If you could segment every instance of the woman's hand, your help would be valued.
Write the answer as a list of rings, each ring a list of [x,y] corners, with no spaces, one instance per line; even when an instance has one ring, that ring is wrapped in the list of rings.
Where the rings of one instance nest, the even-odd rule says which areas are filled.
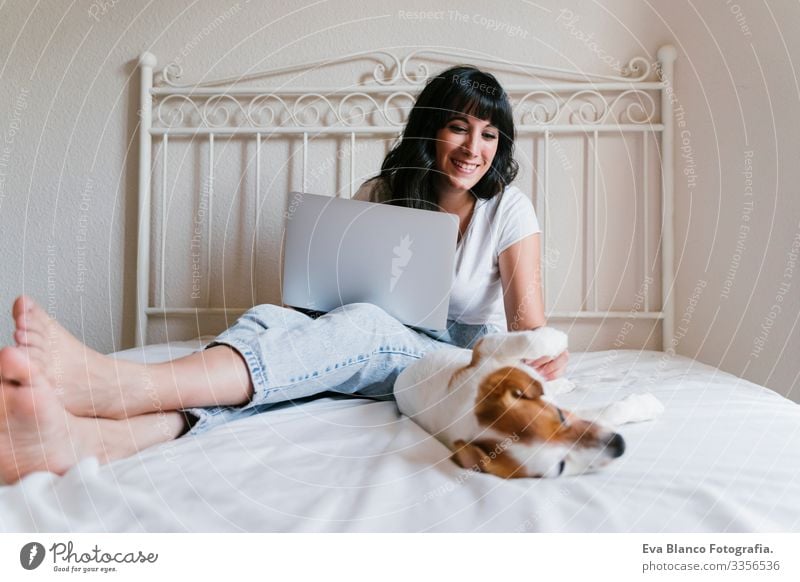
[[[554,358],[548,356],[544,356],[535,360],[523,360],[523,362],[532,367],[547,380],[550,381],[560,377],[565,373],[569,356],[568,350],[566,350]]]

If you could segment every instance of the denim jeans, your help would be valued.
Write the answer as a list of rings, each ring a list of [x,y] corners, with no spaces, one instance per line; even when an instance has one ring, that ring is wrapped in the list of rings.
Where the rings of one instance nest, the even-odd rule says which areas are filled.
[[[337,308],[315,319],[292,309],[269,304],[255,306],[241,316],[233,326],[214,339],[206,348],[225,344],[237,351],[246,363],[254,389],[251,401],[239,407],[221,406],[185,410],[198,419],[187,434],[198,434],[222,423],[262,412],[273,407],[328,392],[352,395],[384,400],[393,398],[393,385],[401,371],[429,351],[452,346],[469,348],[484,334],[501,331],[494,325],[472,325],[449,321],[446,330],[441,332],[423,332],[407,327],[379,307],[368,303],[354,303]]]

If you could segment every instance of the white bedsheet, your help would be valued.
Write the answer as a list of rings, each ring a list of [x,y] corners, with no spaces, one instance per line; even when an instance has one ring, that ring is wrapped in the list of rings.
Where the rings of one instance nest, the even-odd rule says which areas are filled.
[[[61,478],[38,472],[15,485],[0,488],[0,531],[415,531],[682,532],[800,531],[800,407],[769,390],[696,362],[655,352],[620,351],[572,354],[570,376],[579,386],[557,402],[570,410],[606,404],[632,393],[653,392],[667,408],[657,421],[620,427],[629,448],[619,461],[601,473],[553,480],[506,480],[462,470],[448,460],[449,451],[407,419],[399,417],[394,402],[326,398],[233,422],[197,437],[182,438],[103,467],[89,458]],[[190,353],[197,341],[146,347],[147,360],[153,362]],[[141,360],[142,352],[128,351],[121,356]]]

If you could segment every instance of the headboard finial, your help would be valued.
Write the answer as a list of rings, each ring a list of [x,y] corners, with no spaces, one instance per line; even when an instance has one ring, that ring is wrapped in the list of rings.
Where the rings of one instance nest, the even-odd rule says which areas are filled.
[[[140,54],[138,63],[140,67],[144,67],[155,68],[157,64],[157,59],[155,55],[150,52],[146,51]]]
[[[677,57],[677,51],[675,47],[671,44],[667,44],[660,47],[657,52],[657,56],[660,62],[664,63],[669,62],[674,62]]]

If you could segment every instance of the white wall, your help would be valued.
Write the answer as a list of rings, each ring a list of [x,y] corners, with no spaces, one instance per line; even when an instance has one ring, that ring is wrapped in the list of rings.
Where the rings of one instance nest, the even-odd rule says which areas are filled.
[[[402,55],[420,45],[477,50],[500,58],[612,73],[607,63],[645,54],[653,61],[659,45],[670,41],[679,49],[675,93],[685,112],[685,122],[693,164],[676,153],[680,172],[694,170],[693,187],[684,173],[676,184],[676,209],[678,278],[675,293],[680,338],[676,351],[769,386],[800,401],[796,389],[800,277],[787,254],[799,233],[798,172],[798,84],[794,61],[800,56],[799,41],[790,33],[800,25],[800,7],[786,3],[708,3],[616,1],[536,2],[316,2],[118,2],[104,9],[87,0],[69,5],[51,0],[36,5],[4,3],[0,10],[0,102],[0,128],[5,138],[0,150],[0,242],[6,266],[0,285],[0,304],[7,305],[22,291],[35,297],[71,331],[104,353],[131,345],[133,336],[135,197],[138,156],[135,138],[138,79],[135,64],[138,53],[150,49],[162,63],[180,60],[189,79],[232,75],[364,50],[389,49]],[[275,259],[267,259],[255,301],[279,301]],[[753,195],[746,198],[743,171],[746,152],[752,151]],[[513,35],[481,24],[482,16],[520,27]],[[409,12],[444,10],[440,18],[411,19]],[[596,348],[613,345],[613,328],[592,344]],[[0,334],[8,339],[12,328],[9,317],[0,323]],[[770,315],[781,289],[786,289],[776,318]],[[270,213],[267,227],[278,225],[280,211]],[[691,299],[698,282],[706,282],[698,298]],[[738,238],[742,224],[750,228],[742,241]]]
[[[800,402],[800,332],[797,327],[800,311],[800,166],[797,162],[800,143],[800,40],[795,32],[800,29],[800,6],[787,2],[723,2],[668,5],[663,17],[674,27],[680,55],[676,82],[686,121],[684,140],[676,152],[677,170],[685,175],[676,182],[677,263],[679,270],[677,290],[678,335],[685,333],[676,351],[764,385]],[[696,177],[694,183],[687,174],[693,171]]]

